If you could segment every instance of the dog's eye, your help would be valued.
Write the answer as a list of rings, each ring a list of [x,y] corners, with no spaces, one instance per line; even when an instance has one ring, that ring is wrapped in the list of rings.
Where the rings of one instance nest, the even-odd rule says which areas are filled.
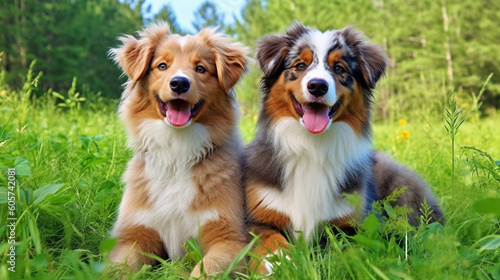
[[[298,70],[304,70],[307,66],[307,64],[302,62],[297,64],[296,63],[295,68]]]
[[[196,68],[196,72],[200,73],[204,73],[206,72],[206,68],[205,68],[202,66],[197,66]]]
[[[167,69],[167,64],[165,63],[160,63],[157,67],[158,69],[162,71]]]
[[[345,73],[347,71],[340,65],[338,64],[334,66],[333,70],[335,73],[340,75],[341,74]]]

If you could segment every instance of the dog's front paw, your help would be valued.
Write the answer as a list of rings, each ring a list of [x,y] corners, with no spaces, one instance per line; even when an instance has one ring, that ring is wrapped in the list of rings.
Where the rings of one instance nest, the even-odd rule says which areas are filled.
[[[291,259],[290,255],[287,254],[281,250],[276,250],[273,254],[269,254],[264,257],[257,270],[258,274],[269,276],[273,275],[275,270],[281,265],[283,261],[287,261],[291,263],[293,267],[296,267],[292,260]]]
[[[191,278],[200,278],[201,276],[201,272],[200,263],[198,263],[193,270],[190,275]]]
[[[205,257],[202,261],[197,264],[191,273],[190,277],[193,278],[200,278],[204,276],[218,274],[216,273],[220,273],[224,270],[223,269],[221,265],[217,260],[210,258]]]

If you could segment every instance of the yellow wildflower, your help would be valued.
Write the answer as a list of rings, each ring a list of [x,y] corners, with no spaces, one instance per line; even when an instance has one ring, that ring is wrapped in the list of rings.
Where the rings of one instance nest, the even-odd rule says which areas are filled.
[[[404,126],[407,124],[407,121],[403,119],[401,119],[398,121],[399,125]]]
[[[401,130],[400,137],[402,139],[407,139],[411,137],[411,135],[409,131],[407,130],[403,130],[402,132]]]

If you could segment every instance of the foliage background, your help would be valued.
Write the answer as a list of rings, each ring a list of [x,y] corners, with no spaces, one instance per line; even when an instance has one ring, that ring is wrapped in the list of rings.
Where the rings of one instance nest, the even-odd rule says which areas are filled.
[[[306,25],[322,30],[342,28],[349,24],[357,25],[373,42],[381,44],[391,59],[390,68],[385,79],[378,85],[376,117],[384,121],[393,120],[400,116],[422,111],[427,116],[440,115],[441,105],[453,90],[464,105],[472,99],[472,95],[491,73],[498,73],[500,69],[499,27],[500,2],[492,0],[437,0],[355,0],[351,1],[277,0],[247,0],[240,17],[230,26],[221,26],[224,31],[249,46],[254,47],[258,38],[270,33],[282,31],[296,18]],[[37,60],[35,71],[43,71],[44,77],[39,88],[35,93],[39,95],[49,88],[58,91],[68,90],[73,79],[77,76],[77,90],[85,96],[99,92],[105,97],[118,98],[123,80],[117,67],[107,59],[108,49],[117,45],[116,37],[124,33],[131,34],[152,20],[163,19],[171,23],[174,33],[185,33],[177,22],[176,16],[168,5],[150,18],[144,18],[142,14],[151,9],[143,0],[63,1],[14,0],[2,2],[0,14],[0,50],[4,51],[3,66],[7,73],[5,79],[8,86],[17,87],[21,86],[20,74],[25,73],[33,60]],[[217,4],[207,1],[198,8],[193,26],[195,30],[210,25],[223,25],[223,14],[217,11]],[[252,69],[239,92],[241,105],[248,111],[253,111],[257,105],[258,71]],[[500,102],[500,75],[494,74],[482,98],[482,114],[495,115]]]

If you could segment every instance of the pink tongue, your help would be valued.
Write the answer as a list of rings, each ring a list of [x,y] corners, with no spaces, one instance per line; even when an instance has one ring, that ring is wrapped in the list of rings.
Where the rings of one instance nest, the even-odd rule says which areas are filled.
[[[174,126],[182,126],[186,124],[190,119],[191,115],[191,106],[186,101],[180,100],[174,100],[167,103],[167,110],[166,115],[168,122]]]
[[[313,134],[317,134],[321,133],[325,130],[329,123],[330,119],[328,115],[329,109],[327,106],[319,106],[303,105],[304,110],[304,114],[302,117],[303,122],[307,130]]]

